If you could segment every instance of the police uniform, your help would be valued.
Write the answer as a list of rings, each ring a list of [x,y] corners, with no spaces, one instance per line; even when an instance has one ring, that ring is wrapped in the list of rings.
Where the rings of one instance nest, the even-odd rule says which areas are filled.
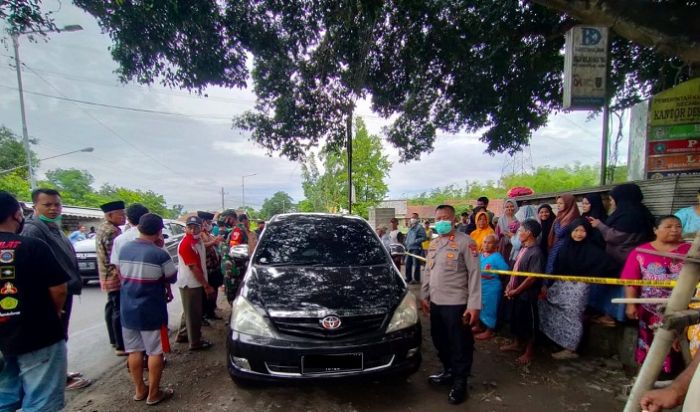
[[[456,385],[465,385],[472,366],[474,341],[470,326],[463,324],[462,317],[466,309],[481,309],[481,280],[479,259],[475,242],[466,234],[453,230],[451,234],[439,237],[431,241],[428,249],[426,271],[422,285],[422,297],[430,302],[431,335],[439,357],[446,371],[450,371]]]

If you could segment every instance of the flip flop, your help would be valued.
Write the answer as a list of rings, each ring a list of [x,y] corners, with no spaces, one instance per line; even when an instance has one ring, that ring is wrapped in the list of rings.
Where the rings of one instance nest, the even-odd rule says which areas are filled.
[[[199,344],[197,346],[193,346],[188,349],[191,351],[205,350],[210,348],[214,345],[212,343],[206,340],[201,340]]]
[[[166,400],[171,398],[174,394],[174,390],[170,388],[165,388],[167,389],[160,390],[160,396],[157,398],[153,400],[146,400],[146,405],[151,406],[156,405]]]
[[[75,390],[84,388],[91,385],[92,382],[88,379],[82,378],[74,378],[69,382],[71,383],[67,383],[65,389],[68,390]]]
[[[69,380],[82,377],[82,373],[80,372],[68,372],[67,375],[67,379],[69,379]]]
[[[145,393],[145,394],[140,397],[139,397],[135,395],[133,396],[133,400],[136,401],[142,401],[146,400],[148,396],[148,392]]]

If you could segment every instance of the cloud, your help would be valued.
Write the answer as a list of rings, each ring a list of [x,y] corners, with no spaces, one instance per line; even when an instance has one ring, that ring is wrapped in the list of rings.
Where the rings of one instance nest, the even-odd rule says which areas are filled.
[[[267,156],[265,149],[249,141],[247,133],[232,128],[232,117],[254,107],[255,96],[251,90],[231,90],[214,87],[207,89],[204,96],[155,85],[148,87],[132,83],[120,84],[115,73],[117,67],[108,50],[111,43],[92,17],[70,4],[64,4],[56,17],[58,25],[79,24],[85,28],[81,32],[54,34],[46,41],[31,42],[22,37],[20,50],[23,66],[24,87],[28,91],[111,105],[177,113],[188,115],[166,115],[81,104],[29,94],[25,94],[29,133],[40,140],[34,149],[43,158],[90,146],[95,148],[94,153],[78,153],[42,162],[39,173],[55,168],[76,168],[88,170],[95,178],[97,187],[107,183],[164,194],[168,203],[182,203],[188,209],[220,209],[222,186],[226,207],[238,206],[242,203],[241,175],[256,173],[245,181],[245,202],[257,208],[277,191],[286,191],[297,201],[303,198],[299,164],[277,156]],[[463,185],[466,180],[496,180],[514,164],[508,155],[484,155],[485,146],[474,133],[438,134],[433,152],[425,154],[420,161],[404,164],[398,163],[398,150],[386,142],[384,149],[393,164],[388,181],[389,197],[396,198],[451,184]],[[568,165],[577,162],[590,164],[599,161],[600,120],[586,122],[586,113],[556,114],[547,126],[534,134],[531,146],[515,163],[527,167]],[[0,122],[20,134],[19,103],[11,53],[6,49],[0,54]],[[371,112],[369,101],[359,101],[357,112],[365,121],[370,132],[379,135],[388,121]]]

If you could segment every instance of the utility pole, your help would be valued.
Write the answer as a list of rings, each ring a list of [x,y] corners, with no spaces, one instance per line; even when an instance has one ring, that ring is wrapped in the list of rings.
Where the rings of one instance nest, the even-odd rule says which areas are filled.
[[[221,187],[221,205],[222,211],[225,210],[225,198],[224,187]]]
[[[603,109],[602,123],[603,129],[602,133],[601,156],[600,184],[601,185],[606,185],[607,171],[608,146],[609,122],[609,100],[607,98]]]
[[[257,173],[252,173],[254,174],[243,175],[241,176],[242,182],[242,186],[241,184],[242,190],[242,206],[241,206],[245,211],[245,178],[257,175]]]
[[[348,192],[348,214],[352,214],[352,204],[353,200],[352,191],[353,186],[352,181],[352,118],[353,112],[352,107],[348,113],[346,122],[347,142],[347,158]]]
[[[21,65],[19,55],[19,39],[18,41],[19,34],[11,34],[13,45],[15,58],[15,62],[17,78],[19,94],[23,137],[23,143],[27,160],[27,165],[30,181],[31,190],[36,189],[36,182],[34,170],[32,163],[31,154],[29,143],[28,133],[24,101],[23,92],[23,85],[21,75]]]

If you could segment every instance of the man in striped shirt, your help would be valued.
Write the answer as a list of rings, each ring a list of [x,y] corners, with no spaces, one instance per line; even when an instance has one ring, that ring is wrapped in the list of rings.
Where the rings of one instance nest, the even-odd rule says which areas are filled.
[[[168,321],[167,304],[172,298],[170,284],[176,281],[177,271],[168,253],[157,245],[162,242],[163,219],[158,215],[147,213],[140,218],[138,226],[139,237],[123,246],[119,253],[119,272],[121,276],[121,306],[120,311],[125,350],[128,354],[129,370],[135,385],[135,392],[133,399],[139,401],[145,399],[148,405],[153,405],[171,397],[173,393],[171,389],[160,390],[160,381],[164,365],[163,353],[169,351],[167,328]],[[148,357],[148,387],[143,380],[143,359],[144,351]]]

